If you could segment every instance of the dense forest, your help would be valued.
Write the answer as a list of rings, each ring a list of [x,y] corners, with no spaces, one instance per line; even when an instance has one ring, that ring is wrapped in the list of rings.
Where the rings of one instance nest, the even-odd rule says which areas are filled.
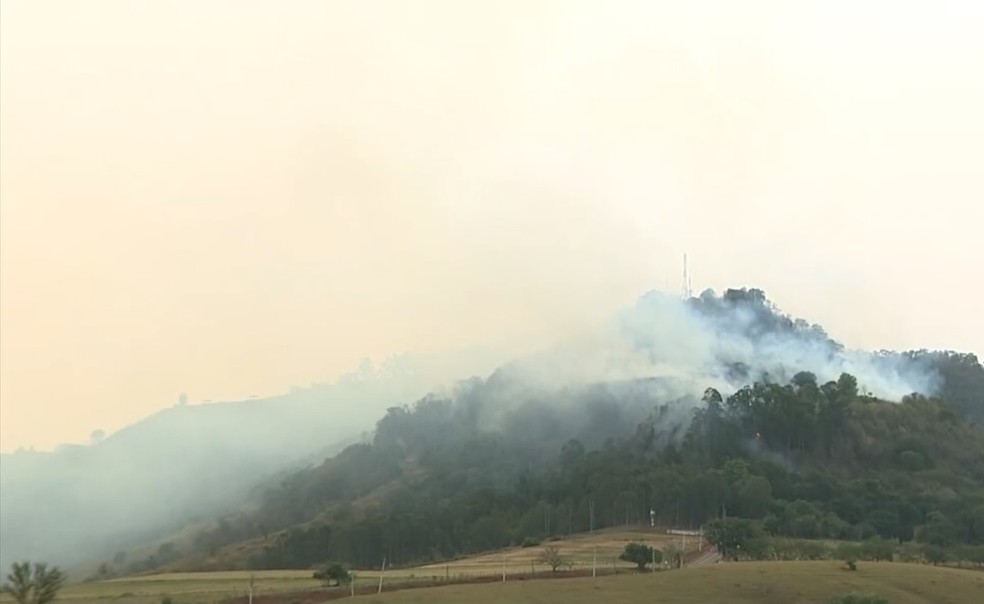
[[[126,564],[128,573],[159,568],[308,568],[331,560],[359,567],[377,567],[385,556],[389,564],[408,565],[606,527],[648,524],[652,509],[660,526],[699,527],[725,519],[745,519],[761,534],[793,538],[880,539],[945,546],[984,544],[984,433],[977,424],[984,415],[984,368],[974,355],[922,351],[873,354],[874,362],[889,364],[897,371],[933,369],[939,380],[936,397],[911,394],[894,403],[870,395],[849,372],[826,382],[807,370],[779,379],[734,361],[725,365],[733,377],[756,377],[727,395],[708,387],[700,398],[681,394],[673,378],[638,378],[554,387],[532,385],[508,365],[485,379],[471,379],[446,394],[426,396],[412,406],[391,407],[378,422],[372,439],[349,447],[323,463],[287,477],[250,510],[218,520],[183,541],[163,544],[155,554]],[[819,328],[778,315],[757,290],[731,290],[722,297],[704,296],[691,300],[721,333],[740,328],[764,349],[777,341],[775,334],[793,333],[823,355],[836,355],[842,349]],[[746,310],[742,324],[734,328],[734,304]]]

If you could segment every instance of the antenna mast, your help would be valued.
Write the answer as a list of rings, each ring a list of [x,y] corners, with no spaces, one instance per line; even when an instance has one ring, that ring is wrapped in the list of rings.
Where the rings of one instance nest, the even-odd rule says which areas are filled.
[[[692,296],[692,284],[688,270],[688,261],[687,254],[683,253],[683,276],[682,289],[681,293],[684,300],[690,299]]]

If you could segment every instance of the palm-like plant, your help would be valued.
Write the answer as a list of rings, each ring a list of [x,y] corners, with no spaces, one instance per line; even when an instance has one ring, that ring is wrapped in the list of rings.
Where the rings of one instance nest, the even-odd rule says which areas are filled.
[[[7,577],[8,583],[2,586],[2,591],[9,593],[18,604],[47,604],[53,601],[65,580],[65,576],[58,567],[49,567],[44,563],[35,563],[32,568],[31,562],[13,563]]]

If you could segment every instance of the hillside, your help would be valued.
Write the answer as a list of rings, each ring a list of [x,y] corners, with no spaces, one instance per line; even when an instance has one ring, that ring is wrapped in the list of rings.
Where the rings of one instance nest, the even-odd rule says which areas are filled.
[[[268,488],[254,510],[228,515],[191,537],[164,544],[156,555],[130,562],[129,571],[156,568],[306,568],[332,559],[371,569],[384,557],[393,565],[408,565],[497,548],[532,538],[648,522],[651,509],[660,524],[697,527],[722,517],[748,519],[755,531],[778,536],[844,538],[873,537],[947,545],[984,543],[984,434],[972,422],[980,411],[984,370],[974,356],[948,353],[875,354],[847,351],[817,327],[783,316],[757,290],[730,290],[720,297],[707,293],[685,305],[652,294],[618,318],[604,337],[567,345],[506,365],[485,379],[471,379],[447,394],[426,396],[412,406],[391,407],[377,423],[373,442],[353,445],[318,466],[301,471]],[[917,394],[889,397],[917,390],[966,393],[960,405]],[[957,360],[964,371],[954,378],[938,370],[939,361]]]
[[[359,441],[386,408],[421,396],[450,378],[467,376],[489,365],[488,354],[467,350],[451,357],[399,357],[378,368],[367,366],[332,383],[294,389],[288,394],[271,398],[224,403],[181,405],[165,409],[94,444],[64,446],[53,452],[22,451],[0,455],[0,565],[7,566],[14,559],[32,558],[70,565],[97,557],[104,558],[239,508],[255,499],[254,489],[289,470],[295,471],[339,451],[344,446]]]

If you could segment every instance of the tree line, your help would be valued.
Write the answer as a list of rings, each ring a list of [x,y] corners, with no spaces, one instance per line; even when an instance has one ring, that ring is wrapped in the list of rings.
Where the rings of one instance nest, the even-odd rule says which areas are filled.
[[[253,568],[310,568],[332,559],[358,567],[376,567],[384,557],[395,566],[438,560],[591,529],[649,523],[651,512],[659,524],[695,528],[726,519],[743,519],[764,536],[796,538],[873,539],[946,548],[984,544],[984,441],[980,432],[949,402],[914,395],[894,404],[862,396],[852,375],[822,384],[805,371],[786,383],[756,382],[727,397],[707,389],[688,422],[678,425],[669,420],[677,407],[657,404],[639,421],[613,401],[584,395],[585,405],[566,408],[566,413],[584,412],[595,433],[565,439],[560,407],[524,405],[498,420],[497,430],[483,425],[482,387],[452,401],[428,397],[412,408],[393,408],[378,424],[374,442],[352,446],[322,465],[285,480],[255,512],[230,518],[198,535],[192,547],[204,562],[220,560],[224,544],[255,538],[261,545],[231,564]],[[620,430],[621,436],[596,437]]]

